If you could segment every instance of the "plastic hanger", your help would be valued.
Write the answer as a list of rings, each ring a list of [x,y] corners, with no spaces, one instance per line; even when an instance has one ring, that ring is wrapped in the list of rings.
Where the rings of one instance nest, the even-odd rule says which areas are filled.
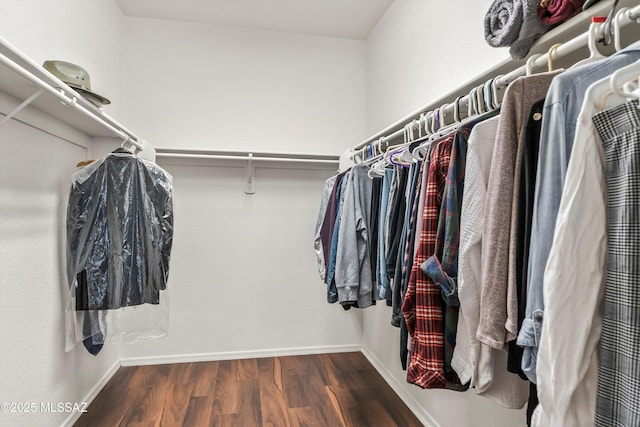
[[[419,160],[424,160],[424,155],[426,154],[426,150],[430,144],[430,140],[432,135],[425,135],[421,140],[415,141],[410,148],[411,154],[414,159]]]
[[[498,88],[497,86],[499,79],[503,77],[503,75],[499,75],[495,77],[494,77],[491,82],[491,90],[493,97],[492,109],[497,109],[499,108],[501,104],[499,100],[498,92]]]
[[[417,140],[413,138],[409,142],[403,149],[400,155],[398,162],[405,165],[411,165],[415,159],[415,158],[409,148],[411,144],[422,139],[422,128],[420,120],[413,120],[411,123],[411,127],[416,129],[418,132],[418,136]]]
[[[430,130],[432,135],[433,134],[437,132],[437,126],[438,128],[437,122],[439,119],[439,108],[436,108],[437,109],[433,112],[431,120],[431,125]]]
[[[477,88],[475,92],[476,96],[477,96],[478,114],[482,114],[486,112],[488,110],[486,102],[484,95],[484,88],[485,84],[480,84]]]
[[[638,99],[639,95],[639,90],[638,83],[640,80],[640,62],[629,65],[626,69],[614,72],[610,78],[610,85],[614,93],[622,97],[634,99]]]
[[[472,88],[468,95],[468,102],[467,106],[468,108],[467,113],[467,117],[469,117],[475,115],[478,111],[476,106],[477,102],[477,98],[475,94],[476,88]]]
[[[614,0],[612,7],[607,16],[602,27],[601,37],[597,40],[601,42],[606,46],[611,45],[612,41],[612,34],[611,27],[612,23],[619,0]]]
[[[440,107],[439,111],[438,122],[438,129],[440,129],[444,127],[446,127],[446,117],[445,111],[449,108],[449,104],[445,104]]]
[[[417,140],[413,140],[407,148],[407,153],[405,159],[408,159],[409,154],[415,160],[424,160],[425,149],[428,145],[431,136],[434,132],[435,111],[429,111],[421,115],[421,121],[418,121],[420,129],[420,136]],[[422,130],[424,130],[424,134],[422,134]]]
[[[548,68],[548,72],[553,72],[554,68],[553,64],[554,56],[557,50],[564,43],[556,43],[549,48],[547,55]]]
[[[628,13],[630,9],[626,7],[622,7],[618,12],[613,19],[612,25],[613,29],[613,40],[615,49],[618,53],[618,51],[622,50],[621,41],[621,34],[620,29],[621,25],[621,21]]]
[[[493,109],[494,101],[494,92],[492,87],[495,77],[493,77],[484,84],[482,88],[482,95],[484,103],[485,109],[488,111]]]
[[[640,77],[640,61],[628,65],[617,70],[610,76],[595,83],[589,87],[585,99],[589,100],[601,110],[626,102],[629,98],[636,99],[640,98],[640,93],[638,88]],[[635,80],[635,88],[631,89],[628,83]]]
[[[497,80],[503,76],[499,75],[492,78],[486,82],[483,86],[483,96],[485,111],[486,112],[499,108],[500,104],[498,101],[497,86]]]
[[[455,99],[454,104],[454,108],[453,112],[454,118],[454,122],[458,123],[461,121],[460,112],[460,101],[462,98],[462,96],[459,96]]]
[[[578,66],[598,60],[604,57],[597,48],[597,36],[601,29],[606,18],[602,17],[593,17],[589,28],[588,41],[587,45],[589,50],[590,56],[587,58],[579,61],[570,68],[574,68]]]
[[[533,70],[535,66],[535,61],[543,54],[533,54],[527,59],[525,68],[526,72],[527,77],[528,76],[533,74]]]

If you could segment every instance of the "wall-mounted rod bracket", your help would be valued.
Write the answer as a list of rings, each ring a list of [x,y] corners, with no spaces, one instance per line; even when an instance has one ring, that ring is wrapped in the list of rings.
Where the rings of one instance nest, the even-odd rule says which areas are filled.
[[[248,153],[248,160],[245,171],[245,194],[255,194],[255,167],[253,161],[253,153]]]
[[[17,114],[29,105],[38,97],[42,94],[44,90],[40,89],[28,98],[22,102],[19,106],[9,113],[0,121],[0,125],[10,120]]]

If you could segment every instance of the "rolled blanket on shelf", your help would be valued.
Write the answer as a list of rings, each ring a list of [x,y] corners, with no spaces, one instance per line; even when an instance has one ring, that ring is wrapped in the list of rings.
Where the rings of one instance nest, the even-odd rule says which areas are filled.
[[[584,4],[586,0],[541,0],[538,9],[538,17],[542,23],[550,25],[556,25],[564,22],[581,12]]]
[[[494,0],[485,16],[484,22],[485,38],[489,45],[495,47],[510,46],[510,54],[513,59],[520,59],[525,58],[531,47],[537,38],[551,27],[539,21],[537,12],[539,0]]]
[[[485,38],[489,45],[493,47],[502,47],[509,46],[517,40],[524,18],[523,19],[524,9],[522,0],[494,0],[485,16],[484,21]]]

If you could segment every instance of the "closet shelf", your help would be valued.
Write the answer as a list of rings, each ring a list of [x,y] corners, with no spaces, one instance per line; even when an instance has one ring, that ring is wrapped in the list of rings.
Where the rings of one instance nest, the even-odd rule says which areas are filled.
[[[160,158],[179,159],[194,159],[200,161],[230,161],[235,162],[239,161],[246,162],[245,169],[245,194],[255,194],[255,163],[267,163],[263,166],[270,164],[274,167],[279,168],[286,164],[290,167],[299,168],[299,164],[305,164],[305,168],[314,169],[332,167],[338,167],[340,157],[335,155],[318,154],[252,151],[220,150],[206,150],[175,148],[156,148],[156,157]]]
[[[424,113],[435,109],[446,104],[451,104],[457,97],[468,95],[471,90],[497,76],[513,75],[520,70],[524,70],[526,59],[515,60],[509,58],[502,61],[453,90],[448,92],[393,123],[351,148],[352,151],[356,151],[381,138],[392,139],[401,136],[405,125],[417,119]],[[549,31],[536,41],[529,52],[529,57],[541,54],[546,54],[551,46],[557,43],[572,40],[582,43],[582,47],[586,49],[587,34],[593,16],[606,16],[613,7],[614,0],[604,0],[597,3],[566,22]],[[617,10],[624,8],[629,8],[634,20],[638,19],[640,7],[637,0],[621,0],[618,5]],[[568,50],[566,46],[563,50]]]
[[[104,112],[99,109],[3,38],[0,36],[0,91],[15,99],[17,106],[9,111],[2,111],[5,117],[0,118],[0,123],[13,117],[19,117],[19,112],[29,105],[42,112],[92,137],[117,137],[128,141],[139,148],[141,147],[138,137]]]

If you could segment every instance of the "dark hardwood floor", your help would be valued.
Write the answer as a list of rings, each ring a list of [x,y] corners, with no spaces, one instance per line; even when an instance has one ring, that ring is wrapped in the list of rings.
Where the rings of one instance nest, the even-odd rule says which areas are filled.
[[[74,426],[148,426],[285,427],[418,426],[422,425],[361,353],[345,353],[192,363],[131,367],[121,367]]]

